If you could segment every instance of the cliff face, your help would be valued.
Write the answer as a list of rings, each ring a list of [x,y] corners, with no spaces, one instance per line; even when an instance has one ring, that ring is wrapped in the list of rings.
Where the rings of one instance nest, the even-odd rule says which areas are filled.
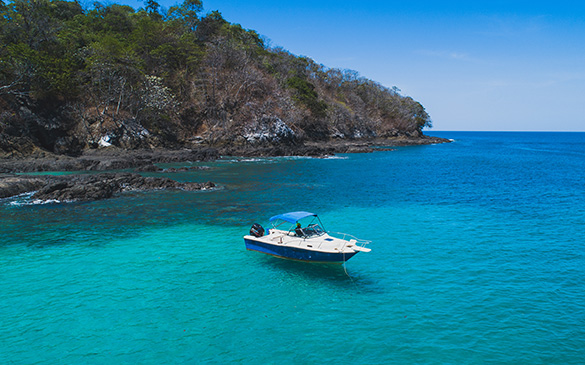
[[[31,155],[48,153],[76,155],[84,151],[113,145],[126,149],[191,147],[201,145],[222,147],[296,145],[309,141],[348,140],[405,136],[413,138],[422,137],[422,128],[430,125],[430,118],[420,103],[400,94],[397,88],[390,89],[347,70],[329,69],[307,58],[295,56],[281,49],[269,49],[255,32],[227,22],[217,11],[200,19],[201,2],[189,0],[163,14],[155,7],[137,11],[127,6],[95,4],[93,9],[82,9],[79,3],[60,0],[41,0],[33,2],[16,0],[6,6],[0,1],[0,51],[0,153],[7,155]]]

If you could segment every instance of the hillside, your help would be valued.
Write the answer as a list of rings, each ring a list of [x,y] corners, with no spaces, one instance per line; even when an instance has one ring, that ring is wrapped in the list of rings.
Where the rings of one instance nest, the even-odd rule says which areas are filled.
[[[128,6],[95,4],[90,8],[83,8],[78,1],[50,0],[15,0],[8,3],[0,0],[0,154],[16,156],[28,156],[41,153],[78,155],[85,151],[110,146],[126,149],[174,148],[200,146],[233,147],[300,145],[306,142],[341,140],[349,141],[394,137],[423,138],[422,128],[431,125],[430,118],[421,104],[399,92],[362,77],[355,71],[328,68],[308,58],[295,56],[283,49],[267,47],[256,32],[228,22],[217,11],[202,16],[201,0],[188,0],[163,12],[155,1],[147,1],[144,9],[136,10]]]

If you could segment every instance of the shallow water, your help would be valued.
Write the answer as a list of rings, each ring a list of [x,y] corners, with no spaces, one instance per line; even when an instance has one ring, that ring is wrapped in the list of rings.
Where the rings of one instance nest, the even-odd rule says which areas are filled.
[[[456,141],[450,144],[399,148],[395,151],[345,155],[330,159],[288,158],[256,159],[229,158],[205,165],[212,168],[168,175],[182,181],[215,181],[220,188],[205,192],[154,192],[125,194],[111,200],[87,203],[31,205],[28,196],[0,200],[0,292],[0,363],[228,363],[437,363],[581,363],[585,357],[585,188],[585,133],[526,133],[434,132]],[[267,226],[267,217],[293,209],[318,212],[327,230],[347,232],[371,241],[372,253],[358,253],[346,266],[310,264],[287,261],[245,250],[242,238],[254,221]]]

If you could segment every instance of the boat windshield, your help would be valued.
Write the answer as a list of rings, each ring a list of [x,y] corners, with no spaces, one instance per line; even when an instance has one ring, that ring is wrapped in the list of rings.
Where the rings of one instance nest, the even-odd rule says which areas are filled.
[[[302,229],[305,235],[305,236],[309,237],[314,236],[319,236],[325,233],[323,229],[317,224],[311,224],[305,228]]]

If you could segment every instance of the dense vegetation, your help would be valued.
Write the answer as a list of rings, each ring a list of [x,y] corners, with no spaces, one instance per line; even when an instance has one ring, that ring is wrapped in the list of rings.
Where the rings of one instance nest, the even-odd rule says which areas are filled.
[[[361,77],[353,71],[326,68],[305,57],[297,57],[282,49],[268,48],[256,32],[228,22],[217,11],[201,16],[202,4],[200,0],[187,0],[165,11],[153,0],[145,1],[145,8],[136,10],[128,6],[95,4],[86,10],[76,1],[54,0],[0,0],[0,150],[28,152],[39,148],[53,152],[75,154],[83,149],[112,144],[127,148],[162,146],[173,147],[198,143],[218,144],[291,143],[306,140],[346,139],[403,135],[420,136],[423,127],[430,126],[430,119],[421,104],[375,82]]]

